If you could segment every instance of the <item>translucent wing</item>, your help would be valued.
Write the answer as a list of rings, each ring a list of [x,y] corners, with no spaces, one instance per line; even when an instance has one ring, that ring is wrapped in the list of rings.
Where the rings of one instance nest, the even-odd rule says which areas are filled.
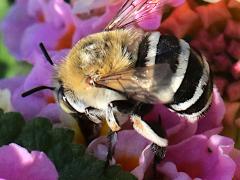
[[[170,101],[174,93],[174,92],[171,88],[171,82],[172,72],[168,64],[156,64],[158,65],[143,67],[139,67],[132,69],[127,70],[119,73],[113,74],[103,77],[99,80],[95,82],[97,86],[108,88],[119,92],[125,95],[130,98],[143,102],[148,103],[155,103],[159,102],[166,103]]]
[[[159,26],[161,17],[160,13],[163,6],[164,5],[165,5],[167,1],[165,0],[126,0],[122,7],[115,18],[111,21],[105,29],[106,30],[111,30],[116,29],[123,28],[130,25],[134,25],[142,22],[143,21],[147,21],[148,25],[154,22],[155,26]]]

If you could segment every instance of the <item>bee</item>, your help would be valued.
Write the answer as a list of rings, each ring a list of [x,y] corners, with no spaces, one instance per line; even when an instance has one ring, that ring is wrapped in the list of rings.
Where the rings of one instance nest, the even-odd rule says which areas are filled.
[[[42,89],[48,89],[55,90],[58,101],[63,110],[69,113],[85,114],[89,120],[97,124],[101,124],[105,119],[112,132],[118,132],[125,123],[130,119],[134,128],[139,134],[148,139],[154,144],[153,148],[156,154],[164,157],[165,152],[161,150],[167,147],[168,141],[162,130],[156,130],[153,125],[141,118],[155,105],[160,103],[166,105],[169,109],[186,118],[191,122],[196,121],[201,115],[205,113],[211,104],[213,85],[210,69],[205,57],[191,48],[188,43],[171,35],[164,35],[157,31],[144,31],[135,25],[145,18],[159,11],[163,5],[162,1],[152,0],[139,1],[135,0],[129,0],[125,2],[115,18],[110,22],[103,32],[90,35],[79,40],[70,51],[63,62],[56,66],[55,80],[54,87],[49,87],[43,86],[35,88],[23,94],[25,96]],[[47,59],[53,64],[42,43],[40,46]],[[138,18],[134,18],[137,12],[139,14]]]

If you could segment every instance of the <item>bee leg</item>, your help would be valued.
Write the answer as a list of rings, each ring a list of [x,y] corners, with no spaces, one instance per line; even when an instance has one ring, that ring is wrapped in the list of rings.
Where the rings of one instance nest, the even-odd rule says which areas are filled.
[[[151,149],[154,154],[153,169],[153,179],[157,179],[157,168],[156,168],[158,163],[160,163],[164,158],[166,154],[166,149],[167,151],[166,147],[162,147],[157,145],[158,144],[152,143],[151,148]],[[162,137],[166,138],[167,136],[166,132],[163,127],[162,129],[161,123],[161,119],[159,115],[157,122],[150,122],[148,123],[151,128],[156,132],[157,132],[160,137]]]
[[[89,119],[90,120],[95,123],[98,124],[102,123],[102,121],[104,118],[104,111],[102,111],[102,110],[91,107],[87,107],[86,109],[85,107],[85,113],[86,115]]]
[[[153,179],[157,179],[157,164],[158,164],[164,159],[166,152],[166,147],[161,147],[153,143],[152,145],[151,143],[151,149],[154,154],[154,159],[152,167],[153,171]]]
[[[156,166],[165,156],[166,152],[166,148],[168,144],[168,140],[166,138],[166,134],[164,130],[161,126],[161,123],[159,122],[145,122],[140,116],[136,115],[132,115],[130,118],[133,123],[133,128],[140,134],[147,139],[153,142],[152,146],[151,144],[151,149],[154,154],[153,171],[153,175],[155,180],[157,176],[156,170]]]
[[[111,163],[112,160],[113,162],[113,157],[114,153],[117,140],[117,132],[110,132],[108,136],[108,152],[105,164],[105,170]]]
[[[106,162],[105,167],[109,166],[110,162],[111,161],[114,154],[114,151],[117,140],[117,130],[118,132],[121,128],[121,124],[122,125],[129,119],[129,115],[128,115],[132,110],[134,106],[134,104],[132,101],[124,100],[120,100],[118,101],[113,101],[110,103],[109,104],[106,113],[106,120],[112,132],[110,133],[108,137],[109,141],[108,149],[108,153]]]
[[[121,100],[117,101],[112,101],[112,102],[108,104],[108,107],[106,113],[106,119],[107,123],[111,130],[115,132],[115,131],[119,131],[121,129],[121,125],[122,125],[126,122],[127,122],[129,117],[129,113],[133,110],[134,106],[134,103],[130,101],[126,100]]]
[[[161,119],[159,115],[157,122],[149,122],[148,124],[151,128],[152,130],[158,134],[158,136],[165,138],[167,137],[166,131],[165,131],[163,127],[162,129],[161,123]],[[164,159],[166,152],[166,147],[158,146],[157,144],[153,143],[151,146],[151,148],[154,153],[156,157],[156,160],[159,162]]]
[[[168,141],[165,137],[164,139],[161,134],[157,131],[157,127],[156,126],[154,127],[151,123],[147,122],[144,121],[140,116],[136,115],[131,115],[131,117],[130,118],[133,124],[133,128],[141,135],[147,139],[151,141],[155,144],[161,147],[167,147],[168,143]]]

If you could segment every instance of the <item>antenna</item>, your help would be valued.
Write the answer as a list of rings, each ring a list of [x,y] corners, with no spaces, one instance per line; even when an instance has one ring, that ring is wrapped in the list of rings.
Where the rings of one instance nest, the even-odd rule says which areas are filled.
[[[53,66],[55,65],[52,60],[47,51],[43,43],[41,42],[39,45],[39,46],[47,61]]]
[[[25,92],[20,95],[23,97],[25,97],[30,95],[34,93],[45,89],[52,90],[52,91],[56,89],[55,87],[43,86],[40,86],[36,87]],[[41,42],[39,45],[39,46],[47,61],[53,66],[55,65],[52,60],[47,51],[43,43]]]
[[[51,91],[55,90],[55,87],[41,86],[37,86],[39,87],[36,87],[21,94],[23,95],[20,96],[24,97],[28,96],[36,92],[46,89],[53,90]]]

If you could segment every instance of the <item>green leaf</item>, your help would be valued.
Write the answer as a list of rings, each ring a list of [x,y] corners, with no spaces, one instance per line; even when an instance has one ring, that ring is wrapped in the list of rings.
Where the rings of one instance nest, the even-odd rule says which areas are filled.
[[[14,112],[2,114],[4,113],[1,110],[0,123],[0,146],[11,143],[12,142],[17,138],[21,131],[25,123],[23,118],[20,113],[14,113]]]
[[[85,147],[83,145],[77,144],[71,144],[71,148],[73,153],[74,158],[77,158],[84,155],[85,153]]]
[[[54,128],[56,129],[52,129],[51,133],[52,139],[52,143],[57,143],[61,141],[64,142],[62,141],[67,142],[71,142],[73,141],[74,133],[72,130],[64,128]]]
[[[70,143],[62,142],[60,142],[51,147],[47,153],[49,158],[53,161],[58,171],[62,171],[66,165],[72,162],[74,158],[74,154],[71,148]]]
[[[121,166],[112,166],[105,168],[105,162],[100,160],[98,160],[92,156],[87,154],[83,156],[73,160],[73,162],[65,166],[65,169],[61,172],[59,180],[73,180],[78,179],[99,180],[136,180],[137,178],[128,172],[124,172],[120,167]]]
[[[9,7],[9,5],[7,1],[8,0],[1,0],[0,7],[0,20],[2,20],[2,19],[6,13]]]
[[[84,179],[92,180],[99,179],[99,177],[103,176],[104,164],[104,162],[96,159],[93,157],[89,155],[84,155],[86,156],[83,156],[73,160],[70,164],[69,163],[61,173],[59,179],[64,180]],[[78,170],[81,169],[81,171]]]
[[[51,135],[49,131],[52,129],[52,126],[48,119],[42,118],[35,118],[26,124],[18,138],[17,137],[16,143],[30,150],[38,150],[46,152],[49,148],[51,143]]]
[[[115,166],[111,166],[105,171],[104,175],[105,176],[100,179],[103,180],[126,180],[124,179],[129,180],[136,180],[137,178],[133,175],[128,172],[123,171],[120,166],[114,165]]]
[[[4,112],[1,108],[0,111],[0,119],[1,117],[4,113]]]

